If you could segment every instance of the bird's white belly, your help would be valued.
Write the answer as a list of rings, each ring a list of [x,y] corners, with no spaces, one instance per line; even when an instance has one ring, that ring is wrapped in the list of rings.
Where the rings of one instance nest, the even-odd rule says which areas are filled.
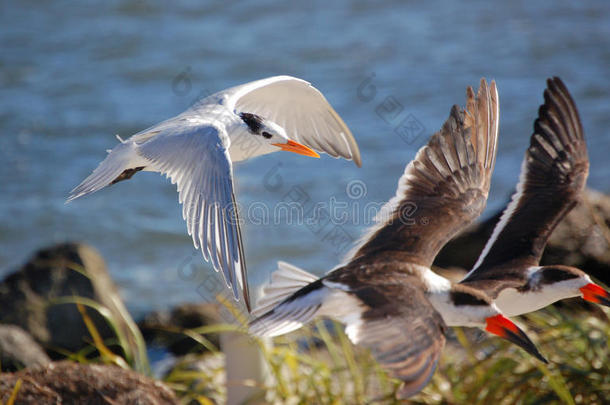
[[[520,292],[513,288],[507,288],[501,292],[494,302],[503,313],[507,316],[515,316],[535,311],[545,307],[561,299],[569,298],[564,292],[554,291],[550,289],[545,289],[527,292]]]

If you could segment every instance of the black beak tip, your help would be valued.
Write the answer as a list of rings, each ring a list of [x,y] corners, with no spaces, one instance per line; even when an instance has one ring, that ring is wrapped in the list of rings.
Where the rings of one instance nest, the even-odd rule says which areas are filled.
[[[548,360],[540,353],[538,349],[535,345],[523,331],[519,330],[520,333],[516,334],[512,332],[513,331],[508,332],[508,340],[518,345],[535,357],[539,360],[546,364],[549,364]]]
[[[537,358],[545,364],[549,365],[549,362],[541,353],[537,352],[535,356]]]
[[[548,360],[543,356],[535,345],[530,341],[527,345],[525,345],[521,346],[529,353],[545,364],[549,364]]]

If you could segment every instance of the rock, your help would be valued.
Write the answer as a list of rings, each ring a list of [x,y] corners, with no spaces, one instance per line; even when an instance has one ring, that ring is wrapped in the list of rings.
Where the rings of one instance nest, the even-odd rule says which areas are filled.
[[[584,201],[575,208],[557,227],[550,238],[549,243],[542,260],[543,264],[555,264],[559,263],[578,267],[610,286],[610,196],[591,190],[587,190]]]
[[[48,364],[51,360],[44,351],[33,339],[28,333],[18,326],[10,325],[0,325],[0,365],[2,371],[15,371],[25,367],[42,366]]]
[[[170,312],[166,311],[159,311],[148,314],[138,325],[141,330],[146,341],[153,344],[165,347],[174,355],[182,355],[193,352],[201,352],[206,351],[206,348],[198,342],[180,332],[182,329],[190,329],[208,325],[221,323],[218,305],[214,303],[186,303],[174,307]],[[219,338],[217,334],[208,334],[204,336],[216,347],[219,348]]]
[[[610,286],[610,197],[594,190],[585,190],[582,202],[577,205],[558,225],[550,237],[541,261],[542,265],[551,264],[563,264],[577,267]],[[463,269],[470,269],[477,259],[500,216],[500,211],[487,220],[470,227],[462,234],[447,244],[441,251],[435,261],[435,265],[446,268],[451,267],[459,267]]]
[[[178,404],[178,400],[172,390],[162,383],[149,378],[132,371],[113,366],[97,364],[83,364],[66,361],[49,363],[46,367],[29,368],[18,372],[0,374],[0,403],[6,403],[12,392],[18,380],[23,381],[17,393],[15,404],[106,404],[132,404],[145,405]]]
[[[118,294],[117,290],[106,269],[105,263],[97,251],[86,245],[74,243],[65,243],[39,251],[21,268],[4,279],[0,284],[0,323],[18,325],[30,333],[34,339],[42,345],[53,358],[65,357],[57,351],[75,352],[90,344],[91,338],[81,315],[74,304],[53,304],[53,300],[62,297],[80,296],[92,299],[104,306],[115,320],[118,331],[124,335],[132,352],[136,354],[134,333],[138,333]],[[104,319],[95,309],[87,308],[87,312],[103,339],[117,337]]]

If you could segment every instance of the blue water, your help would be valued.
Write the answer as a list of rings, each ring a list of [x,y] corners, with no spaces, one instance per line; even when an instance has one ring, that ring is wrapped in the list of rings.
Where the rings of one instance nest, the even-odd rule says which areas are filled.
[[[100,249],[130,309],[137,315],[154,308],[164,308],[179,302],[207,299],[218,287],[216,273],[195,254],[178,206],[175,187],[157,174],[144,173],[89,197],[64,206],[66,194],[90,172],[116,142],[114,134],[126,136],[182,111],[201,95],[255,79],[283,73],[302,77],[319,87],[351,128],[362,150],[363,167],[326,157],[316,160],[278,153],[241,164],[236,169],[238,199],[244,208],[263,205],[272,213],[276,202],[299,200],[306,211],[316,202],[347,205],[346,221],[302,223],[258,215],[243,226],[251,284],[264,282],[279,258],[321,273],[334,266],[365,227],[371,213],[364,209],[392,197],[400,173],[429,135],[439,128],[454,103],[463,103],[465,86],[476,85],[481,76],[497,79],[501,100],[501,130],[500,147],[487,214],[499,209],[514,186],[547,76],[561,75],[577,101],[586,130],[591,162],[590,186],[610,193],[610,134],[610,1],[498,2],[324,1],[295,4],[268,1],[230,2],[180,1],[171,10],[162,3],[136,0],[99,2],[1,2],[0,14],[0,277],[18,265],[35,249],[64,240],[83,240]]]

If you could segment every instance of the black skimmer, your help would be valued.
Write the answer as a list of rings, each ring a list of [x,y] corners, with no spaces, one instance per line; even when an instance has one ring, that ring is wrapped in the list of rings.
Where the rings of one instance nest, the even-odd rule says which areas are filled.
[[[580,269],[564,265],[543,266],[539,264],[546,242],[558,223],[578,202],[586,183],[589,165],[583,129],[576,106],[567,88],[559,78],[547,79],[547,87],[544,92],[544,101],[539,110],[530,144],[524,159],[516,191],[500,219],[474,267],[460,284],[480,289],[492,298],[505,315],[514,316],[534,311],[566,298],[581,296],[586,300],[610,307],[610,293],[592,282],[589,276]]]
[[[246,269],[233,186],[233,174],[232,163],[281,150],[319,158],[317,151],[354,161],[357,166],[361,166],[360,151],[349,129],[320,92],[306,81],[288,76],[276,76],[237,86],[208,96],[183,113],[138,133],[118,144],[89,176],[71,192],[68,202],[122,180],[128,179],[140,170],[161,172],[178,185],[179,201],[183,206],[183,217],[196,248],[201,248],[204,259],[211,261],[216,272],[221,270],[227,286],[232,289],[235,299],[239,300],[240,289],[248,310],[250,309]]]
[[[417,154],[400,179],[396,195],[382,210],[379,224],[372,229],[348,261],[320,279],[287,263],[281,263],[253,314],[259,316],[250,323],[250,333],[262,336],[276,336],[299,328],[313,319],[322,316],[333,318],[346,324],[346,333],[352,342],[369,348],[376,359],[391,375],[403,381],[399,396],[407,397],[419,392],[429,381],[434,372],[444,344],[447,326],[476,326],[514,342],[544,361],[531,341],[517,326],[504,316],[483,292],[466,286],[454,285],[429,269],[436,255],[449,239],[479,216],[485,205],[495,159],[498,130],[498,97],[495,82],[489,86],[482,78],[476,98],[473,89],[468,87],[466,110],[454,105],[445,124]]]

